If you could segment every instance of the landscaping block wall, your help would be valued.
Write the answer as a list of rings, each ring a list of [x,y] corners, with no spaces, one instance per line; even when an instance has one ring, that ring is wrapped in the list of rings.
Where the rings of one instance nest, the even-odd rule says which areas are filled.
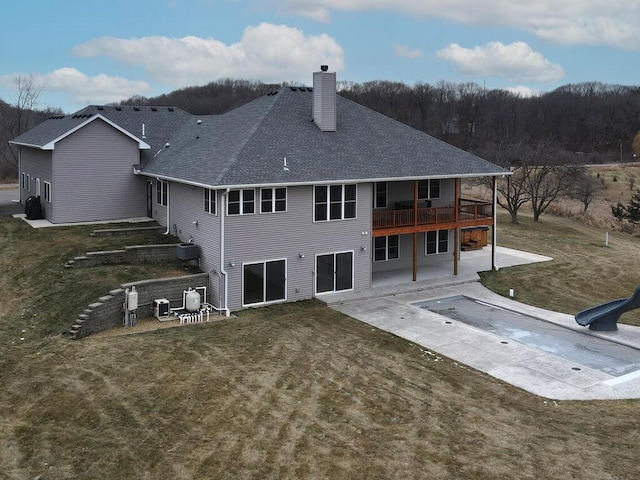
[[[209,274],[203,273],[185,276],[145,280],[130,283],[122,284],[120,288],[111,291],[96,302],[90,304],[78,318],[69,331],[73,338],[77,339],[113,328],[124,328],[124,313],[123,309],[125,290],[134,286],[138,292],[138,318],[149,318],[152,314],[151,310],[154,299],[165,298],[169,300],[172,306],[181,306],[183,291],[189,288],[209,285]]]
[[[177,257],[176,248],[178,244],[159,244],[157,245],[140,245],[128,246],[123,249],[107,251],[98,251],[85,253],[87,255],[76,257],[65,265],[71,268],[77,268],[92,267],[100,265],[129,264],[159,263],[176,261]]]

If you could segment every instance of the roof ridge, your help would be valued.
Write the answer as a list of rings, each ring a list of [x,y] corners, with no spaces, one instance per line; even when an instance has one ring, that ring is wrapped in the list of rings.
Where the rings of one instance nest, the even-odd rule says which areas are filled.
[[[254,124],[249,133],[241,143],[240,146],[231,157],[225,168],[221,169],[220,173],[218,176],[218,182],[225,177],[225,176],[237,162],[242,153],[259,128],[282,96],[284,87],[274,92],[270,92],[258,98],[264,98],[268,100],[272,100],[261,116]],[[223,117],[242,108],[242,106],[235,109],[220,115]],[[249,106],[254,102],[250,102],[244,105]]]

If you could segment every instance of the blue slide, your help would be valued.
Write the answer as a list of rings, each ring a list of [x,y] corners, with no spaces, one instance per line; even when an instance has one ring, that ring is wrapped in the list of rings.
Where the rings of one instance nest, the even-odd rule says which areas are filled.
[[[618,329],[617,322],[622,314],[629,311],[640,307],[640,288],[639,286],[631,297],[616,300],[604,303],[587,309],[580,312],[575,315],[575,319],[577,323],[583,326],[589,326],[589,330],[600,331],[614,331]]]

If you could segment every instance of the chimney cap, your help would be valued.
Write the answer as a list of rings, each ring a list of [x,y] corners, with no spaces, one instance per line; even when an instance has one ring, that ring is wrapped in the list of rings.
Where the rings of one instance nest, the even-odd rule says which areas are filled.
[[[321,71],[326,72],[328,71],[328,65],[321,65]]]

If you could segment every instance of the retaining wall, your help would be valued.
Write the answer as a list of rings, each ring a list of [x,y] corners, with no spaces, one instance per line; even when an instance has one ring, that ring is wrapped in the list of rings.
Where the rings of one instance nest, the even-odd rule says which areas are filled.
[[[128,246],[123,249],[104,251],[87,252],[84,256],[76,257],[65,264],[69,268],[79,268],[92,267],[100,265],[129,264],[141,264],[154,263],[173,262],[177,260],[177,253],[176,249],[178,244],[159,244],[157,245],[142,245]]]
[[[113,328],[124,328],[124,312],[123,307],[125,290],[134,286],[138,292],[138,318],[147,318],[152,315],[152,304],[155,299],[164,298],[168,299],[173,307],[181,305],[183,291],[192,288],[208,285],[210,276],[206,273],[185,276],[145,280],[122,284],[120,288],[113,290],[88,306],[71,327],[69,331],[73,338],[77,339]]]

